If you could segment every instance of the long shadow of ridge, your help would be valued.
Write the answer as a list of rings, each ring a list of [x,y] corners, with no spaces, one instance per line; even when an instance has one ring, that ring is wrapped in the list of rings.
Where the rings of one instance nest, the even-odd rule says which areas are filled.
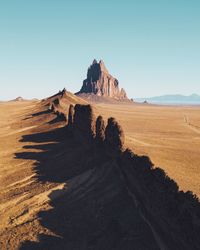
[[[24,151],[16,154],[16,158],[35,160],[34,168],[37,175],[37,181],[44,183],[65,183],[65,190],[53,191],[49,196],[52,209],[38,213],[41,225],[54,235],[50,235],[42,233],[38,235],[39,242],[26,241],[21,246],[20,250],[31,249],[55,249],[84,250],[88,249],[99,250],[127,250],[137,249],[144,250],[151,249],[156,250],[158,248],[150,229],[140,216],[132,201],[128,195],[115,166],[116,162],[105,154],[105,150],[98,150],[92,145],[88,145],[76,140],[68,134],[66,128],[62,127],[45,132],[27,135],[23,136],[21,142],[28,144],[23,147]],[[29,144],[34,142],[34,146]]]

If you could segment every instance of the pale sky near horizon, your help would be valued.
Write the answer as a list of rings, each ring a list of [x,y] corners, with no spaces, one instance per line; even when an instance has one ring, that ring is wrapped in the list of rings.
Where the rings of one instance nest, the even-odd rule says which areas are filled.
[[[118,79],[121,87],[125,88],[130,98],[154,96],[165,94],[183,94],[188,95],[194,93],[200,94],[200,0],[103,0],[99,1],[91,0],[36,0],[32,1],[24,0],[10,0],[6,1],[0,0],[0,100],[12,99],[20,95],[26,98],[42,98],[50,95],[65,87],[71,92],[75,92],[79,90],[86,75],[88,66],[92,63],[93,59],[103,60],[110,73]]]

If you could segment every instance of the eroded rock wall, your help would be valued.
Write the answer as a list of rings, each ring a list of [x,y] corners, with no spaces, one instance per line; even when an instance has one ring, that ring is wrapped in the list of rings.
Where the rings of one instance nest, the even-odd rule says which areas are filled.
[[[109,117],[106,128],[102,117],[95,118],[91,105],[78,105],[75,106],[74,113],[70,111],[72,116],[73,123],[72,130],[73,135],[79,139],[81,144],[86,140],[94,145],[100,142],[104,150],[104,154],[111,158],[115,165],[119,174],[120,175],[128,193],[137,207],[140,213],[153,230],[162,249],[179,249],[183,250],[192,249],[199,249],[200,243],[200,204],[198,198],[190,191],[186,192],[180,191],[177,183],[173,180],[160,168],[156,168],[148,157],[135,155],[130,149],[124,149],[124,134],[121,127],[114,118]],[[94,147],[96,150],[98,155],[98,147]]]

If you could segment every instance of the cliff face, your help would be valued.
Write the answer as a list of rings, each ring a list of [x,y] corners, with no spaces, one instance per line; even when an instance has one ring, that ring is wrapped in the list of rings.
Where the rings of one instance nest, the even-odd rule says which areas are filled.
[[[105,63],[101,60],[100,59],[99,64],[95,59],[89,69],[88,67],[87,78],[83,81],[83,85],[81,89],[77,94],[81,94],[83,93],[90,94],[94,94],[98,96],[109,97],[119,99],[128,99],[125,90],[123,89],[120,90],[119,85],[119,83],[117,79],[110,75],[104,64]]]

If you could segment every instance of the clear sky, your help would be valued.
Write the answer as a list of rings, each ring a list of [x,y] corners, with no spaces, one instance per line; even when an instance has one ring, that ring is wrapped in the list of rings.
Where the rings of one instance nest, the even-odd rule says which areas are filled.
[[[152,96],[166,94],[188,94],[195,93],[200,94],[200,0],[194,0],[59,0],[0,0],[0,100],[10,99],[20,96],[27,98],[42,98],[50,95],[65,87],[70,91],[75,92],[79,90],[86,75],[88,66],[92,63],[93,59],[103,59],[110,73],[118,79],[121,87],[125,88],[129,97],[135,97]]]

